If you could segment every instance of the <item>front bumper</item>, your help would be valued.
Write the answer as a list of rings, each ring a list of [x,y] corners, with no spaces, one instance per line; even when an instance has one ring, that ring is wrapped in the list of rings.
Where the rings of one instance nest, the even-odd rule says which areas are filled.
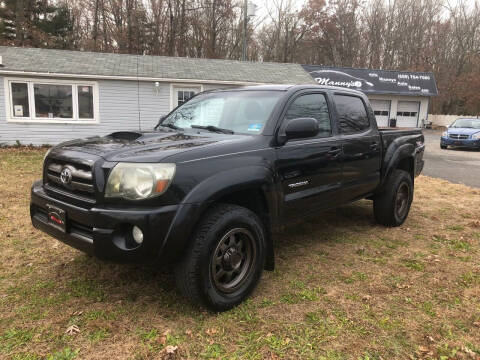
[[[101,206],[94,206],[88,209],[69,204],[49,196],[44,190],[40,180],[33,184],[31,191],[30,213],[33,226],[55,238],[79,250],[98,257],[117,260],[146,262],[157,259],[161,254],[166,239],[180,205],[174,205],[146,208],[125,208]],[[64,232],[51,224],[48,220],[47,204],[66,211],[66,231]],[[131,229],[134,224],[143,231],[144,237],[143,243],[139,245],[131,241]]]
[[[480,148],[480,140],[474,139],[453,139],[446,137],[442,136],[440,141],[442,146],[452,146],[456,147],[475,148]]]

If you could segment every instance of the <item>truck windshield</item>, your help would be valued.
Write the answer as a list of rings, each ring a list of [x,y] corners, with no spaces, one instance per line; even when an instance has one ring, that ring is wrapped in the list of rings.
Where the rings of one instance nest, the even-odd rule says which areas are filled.
[[[189,101],[175,110],[164,119],[160,125],[172,127],[203,129],[209,131],[222,130],[226,133],[231,132],[253,134],[260,134],[264,127],[277,102],[284,93],[281,91],[225,91],[211,93],[201,94],[193,98]]]
[[[480,119],[459,119],[455,121],[450,127],[455,128],[469,128],[480,129]]]

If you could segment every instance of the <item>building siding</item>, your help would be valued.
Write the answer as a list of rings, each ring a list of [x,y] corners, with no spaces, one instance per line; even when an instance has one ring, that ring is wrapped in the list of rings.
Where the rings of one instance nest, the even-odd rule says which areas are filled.
[[[7,122],[6,116],[4,79],[0,76],[0,144],[7,145],[15,144],[18,140],[21,144],[29,145],[56,144],[63,141],[97,135],[105,135],[115,131],[138,130],[152,129],[158,121],[159,117],[169,112],[170,96],[170,83],[160,83],[158,89],[153,82],[145,82],[106,80],[98,80],[99,98],[99,115],[100,120],[98,124],[54,124],[48,123],[42,124]]]

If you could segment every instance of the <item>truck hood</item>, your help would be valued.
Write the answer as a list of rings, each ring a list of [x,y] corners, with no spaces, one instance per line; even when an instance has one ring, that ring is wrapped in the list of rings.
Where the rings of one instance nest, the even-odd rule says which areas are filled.
[[[243,135],[236,135],[209,133],[196,133],[190,134],[182,132],[172,131],[149,131],[147,132],[117,132],[101,137],[99,136],[74,140],[62,143],[54,148],[55,151],[70,151],[81,152],[96,155],[101,157],[108,161],[154,162],[159,161],[175,154],[197,148],[205,147],[222,142],[230,142],[233,140],[246,137]]]
[[[447,134],[457,134],[468,135],[472,135],[476,133],[480,132],[480,129],[468,128],[448,128],[447,132],[449,133]]]

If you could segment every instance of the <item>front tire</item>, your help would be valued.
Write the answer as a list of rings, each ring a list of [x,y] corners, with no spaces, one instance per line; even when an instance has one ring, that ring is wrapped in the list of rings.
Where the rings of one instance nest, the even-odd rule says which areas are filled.
[[[390,227],[400,226],[407,218],[413,198],[413,193],[414,191],[412,178],[408,172],[396,169],[392,172],[382,193],[375,196],[374,201],[374,214],[376,221],[380,224]]]
[[[442,149],[446,149],[449,147],[446,145],[440,144],[440,148]]]
[[[193,302],[204,306],[212,311],[226,311],[237,305],[247,298],[256,286],[260,278],[264,267],[266,243],[264,227],[256,214],[245,208],[236,205],[218,204],[208,211],[196,229],[193,240],[184,257],[175,267],[175,274],[177,286],[182,293]]]

